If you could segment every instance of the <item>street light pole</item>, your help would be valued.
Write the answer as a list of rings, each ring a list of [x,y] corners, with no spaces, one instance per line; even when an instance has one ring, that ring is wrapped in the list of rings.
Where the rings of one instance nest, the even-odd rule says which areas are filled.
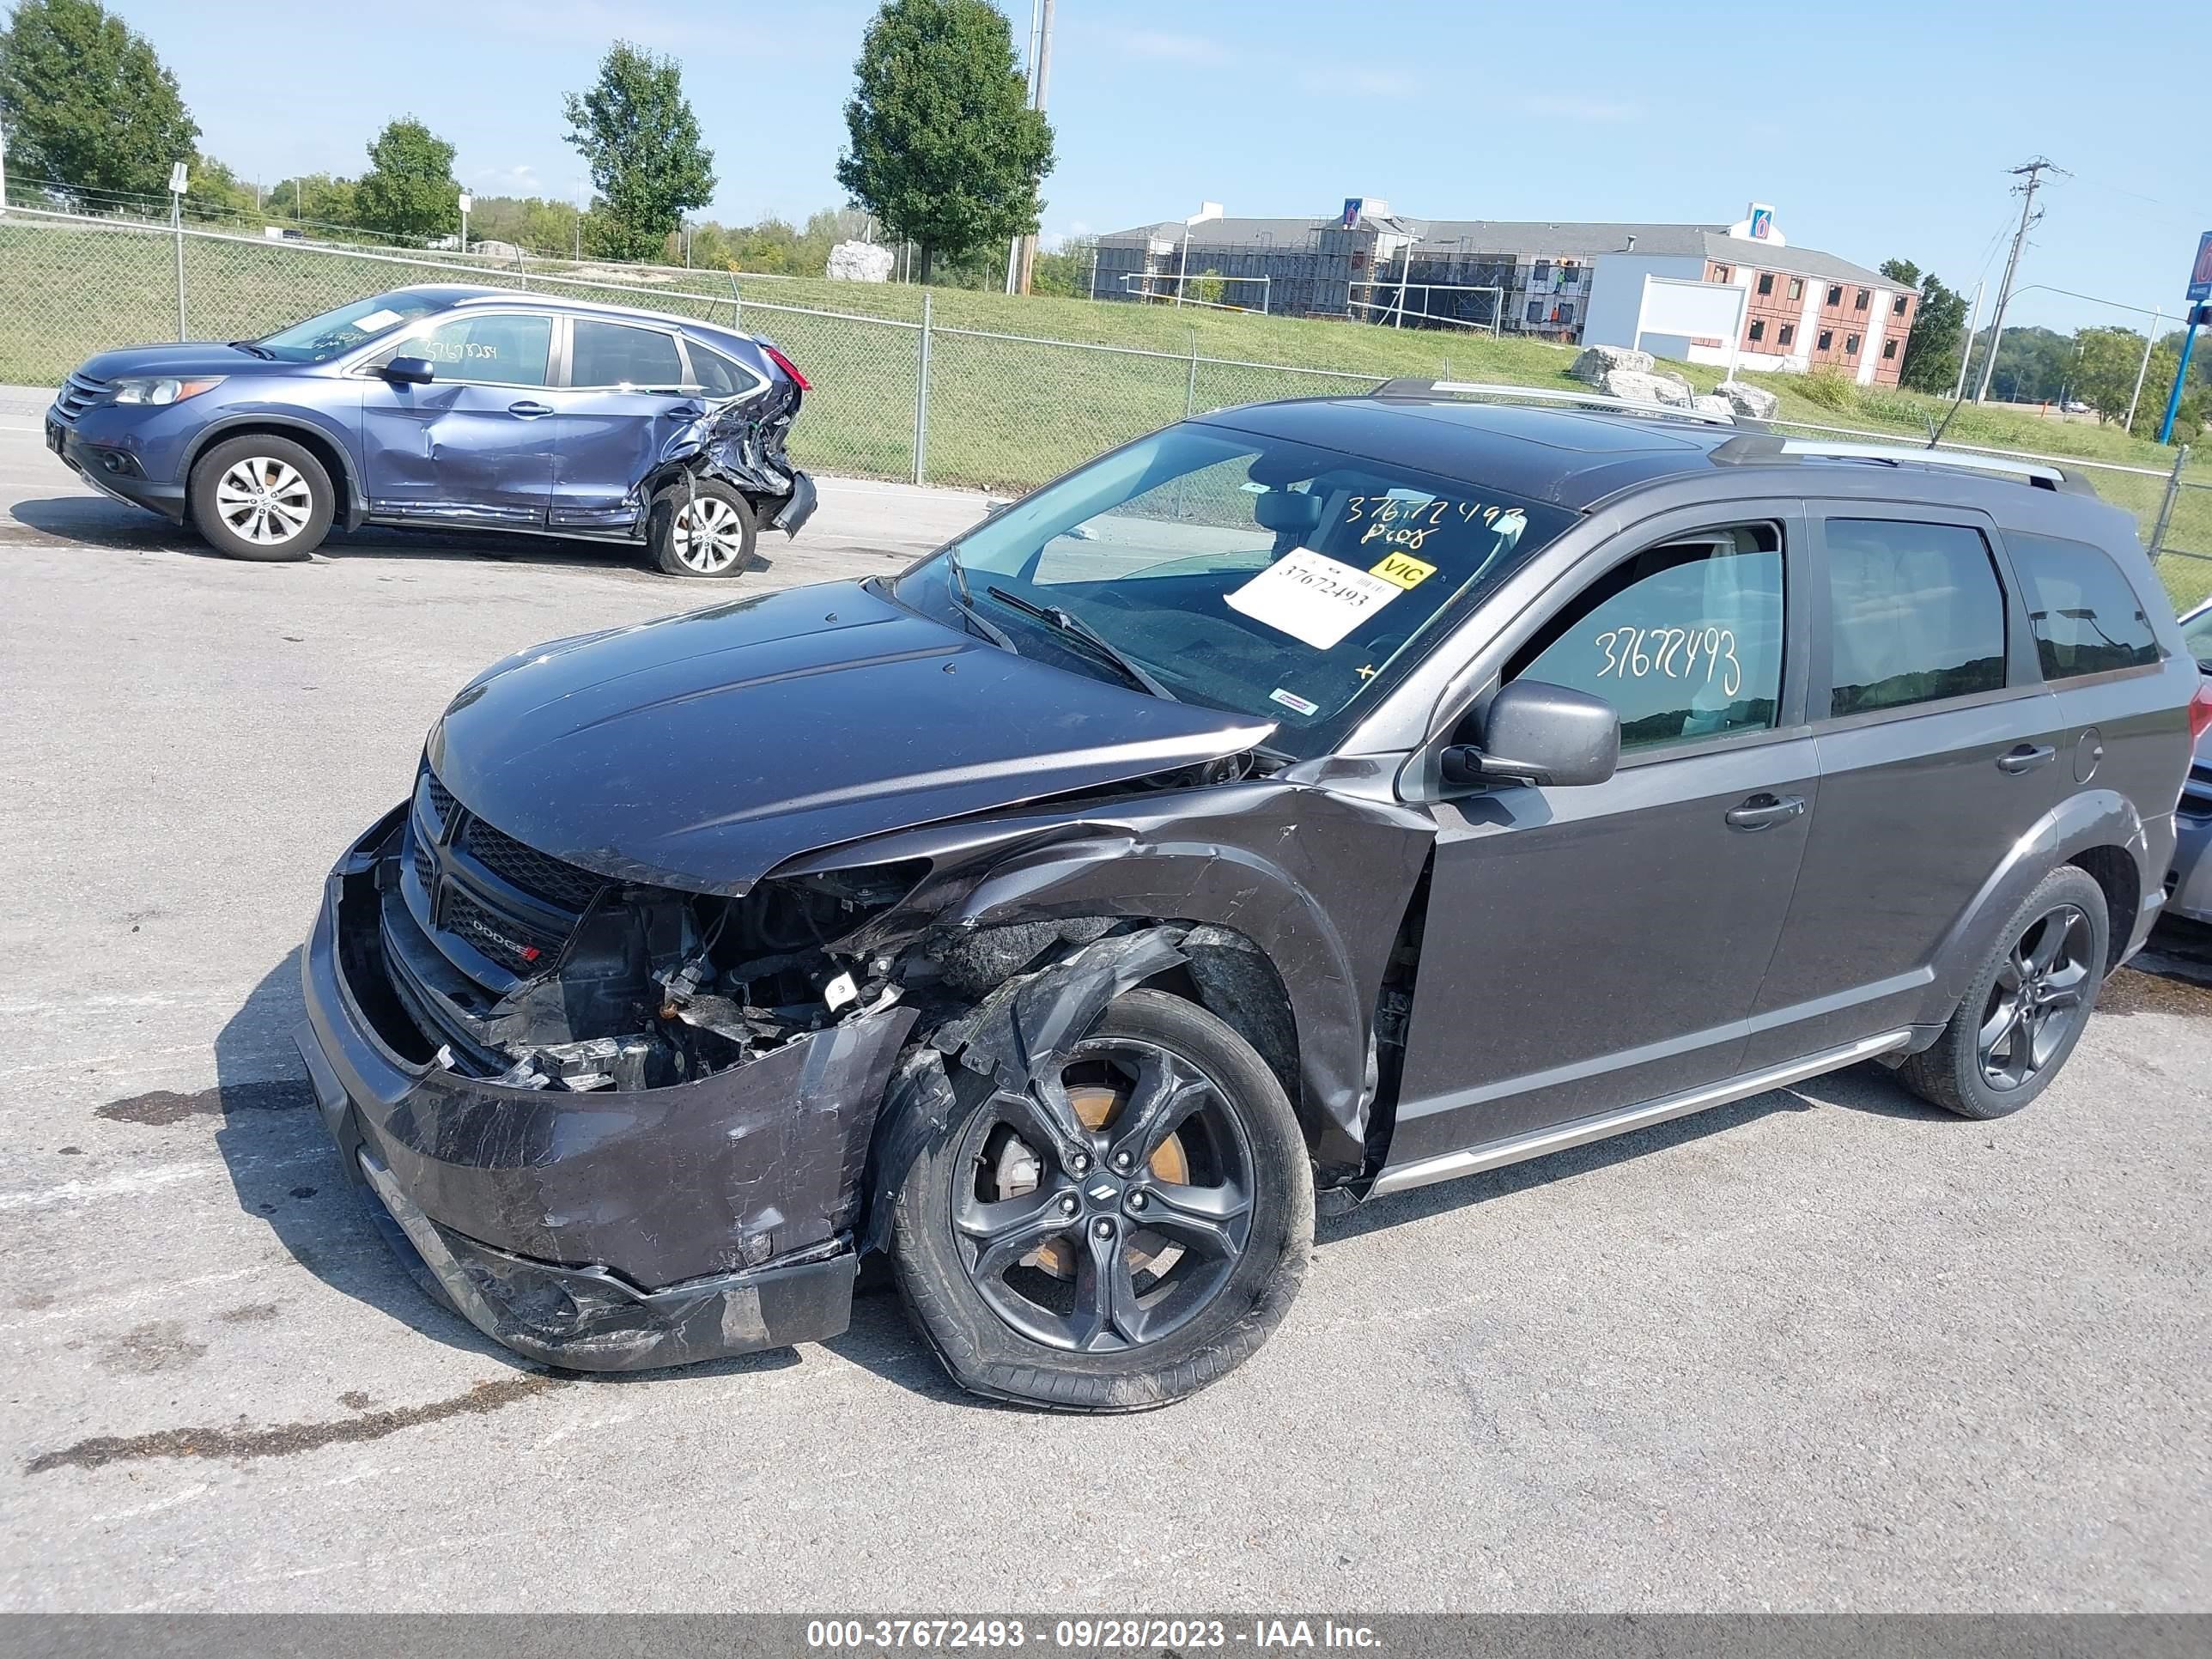
[[[469,249],[468,219],[472,205],[472,198],[467,191],[462,191],[459,198],[459,205],[460,223],[459,236],[459,252],[465,256]]]
[[[2124,432],[2130,432],[2151,357],[2157,341],[2157,326],[2163,316],[2159,309],[2154,308],[2152,324],[2148,334],[2145,347],[2134,386],[2126,417],[2123,424]]]
[[[1970,311],[1961,355],[1961,360],[1954,395],[1954,403],[1963,398],[1965,386],[1974,344],[1975,327],[1978,321],[1984,284],[1978,281]]]

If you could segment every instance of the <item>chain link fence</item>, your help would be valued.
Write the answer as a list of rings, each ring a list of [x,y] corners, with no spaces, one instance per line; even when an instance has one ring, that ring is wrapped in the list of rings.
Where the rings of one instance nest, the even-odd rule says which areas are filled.
[[[16,209],[0,217],[0,382],[53,386],[81,362],[123,341],[254,337],[324,310],[411,283],[468,281],[661,312],[769,336],[815,383],[790,447],[799,464],[825,473],[1013,491],[1044,482],[1104,449],[1189,415],[1265,399],[1374,390],[1386,377],[1035,337],[934,325],[928,289],[856,293],[854,303],[918,316],[872,314],[779,303],[775,280],[669,267],[613,268],[532,258],[506,264],[473,257],[332,246]],[[2087,472],[2105,498],[2133,512],[2178,600],[2191,604],[2212,590],[2212,477],[2181,448],[2171,470],[1984,448]],[[1897,434],[1778,421],[1776,426],[1895,445]]]

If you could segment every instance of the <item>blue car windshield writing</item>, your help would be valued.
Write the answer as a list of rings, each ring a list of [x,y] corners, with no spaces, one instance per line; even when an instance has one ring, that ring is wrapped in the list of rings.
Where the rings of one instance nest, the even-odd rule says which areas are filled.
[[[267,354],[283,362],[321,363],[417,319],[449,308],[451,300],[428,294],[398,292],[374,296],[316,316],[253,343]]]

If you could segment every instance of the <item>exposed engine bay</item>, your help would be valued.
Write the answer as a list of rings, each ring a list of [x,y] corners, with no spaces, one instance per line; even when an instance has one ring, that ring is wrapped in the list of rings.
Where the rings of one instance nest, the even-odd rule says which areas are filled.
[[[425,768],[399,845],[391,848],[380,928],[393,986],[416,1024],[443,1042],[438,1055],[450,1069],[514,1087],[580,1091],[672,1087],[738,1065],[846,1017],[888,1006],[900,994],[884,977],[890,962],[839,957],[828,948],[902,896],[921,866],[766,882],[742,898],[696,895],[613,881],[525,848],[463,809]]]
[[[431,1057],[457,1073],[514,1088],[578,1092],[667,1089],[740,1066],[842,1021],[880,1012],[917,993],[952,1008],[969,1003],[1052,945],[1084,942],[1104,931],[1104,922],[994,930],[990,936],[918,937],[898,951],[855,939],[908,895],[930,871],[923,859],[763,881],[741,897],[686,892],[608,878],[526,847],[464,807],[424,765],[403,826],[380,860],[380,932],[390,984]],[[1242,757],[1152,775],[1128,787],[1139,790],[1219,782],[1243,774]]]

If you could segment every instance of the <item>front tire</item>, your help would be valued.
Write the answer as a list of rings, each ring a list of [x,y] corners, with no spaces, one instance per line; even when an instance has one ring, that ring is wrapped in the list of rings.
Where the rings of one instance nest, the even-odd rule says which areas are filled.
[[[1897,1075],[1912,1091],[1933,1103],[1971,1119],[1987,1120],[2011,1115],[2033,1101],[2053,1080],[2081,1037],[2109,961],[2109,917],[2103,890],[2079,866],[2064,866],[2047,875],[2008,921],[1990,957],[1976,976],[1936,1042],[1899,1066]]]
[[[649,542],[659,569],[678,578],[734,579],[750,567],[757,536],[756,517],[750,504],[733,489],[718,480],[698,477],[689,489],[681,481],[661,490],[654,499],[648,521]]]
[[[1074,1413],[1121,1413],[1170,1404],[1215,1382],[1254,1352],[1284,1317],[1305,1274],[1314,1225],[1311,1170],[1302,1133],[1279,1080],[1243,1038],[1207,1012],[1166,993],[1139,988],[1115,1000],[1090,1033],[1017,1096],[961,1067],[953,1074],[957,1109],[910,1166],[893,1204],[896,1279],[912,1322],[962,1388],[1001,1400]]]
[[[191,471],[188,496],[193,526],[210,545],[227,556],[258,562],[303,560],[325,540],[333,520],[337,497],[329,473],[316,455],[297,442],[271,435],[251,434],[216,443],[198,459]]]

